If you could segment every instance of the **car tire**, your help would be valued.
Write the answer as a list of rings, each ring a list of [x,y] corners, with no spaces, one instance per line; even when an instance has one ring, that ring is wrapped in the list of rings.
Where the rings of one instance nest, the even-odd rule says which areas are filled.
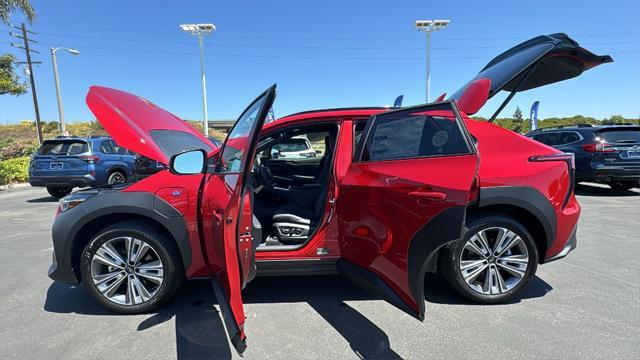
[[[82,279],[90,295],[104,307],[115,312],[125,314],[136,314],[145,313],[156,309],[169,300],[181,285],[185,277],[182,261],[177,248],[171,240],[148,225],[134,222],[119,222],[100,231],[88,242],[81,255],[80,266]],[[143,257],[127,255],[139,252],[143,253]],[[135,251],[127,251],[127,247]]]
[[[108,185],[112,185],[117,184],[124,183],[128,180],[126,176],[123,172],[119,171],[114,171],[109,174],[109,176],[107,182]]]
[[[638,182],[634,181],[615,181],[608,184],[612,189],[618,191],[622,191],[629,190],[637,186],[638,186]]]
[[[51,196],[59,199],[66,196],[66,195],[70,194],[73,188],[71,187],[46,187],[47,191]]]
[[[531,233],[518,221],[510,217],[499,214],[484,214],[468,218],[465,227],[464,236],[460,239],[449,243],[444,249],[444,253],[439,267],[443,277],[451,288],[463,296],[473,301],[486,304],[501,303],[514,299],[526,286],[536,272],[538,261],[537,247]],[[499,238],[504,238],[506,243],[510,243],[512,247],[506,248],[500,245]],[[488,244],[483,248],[491,250],[487,257],[487,250],[481,257],[482,247],[478,243]],[[482,242],[483,237],[486,241]]]

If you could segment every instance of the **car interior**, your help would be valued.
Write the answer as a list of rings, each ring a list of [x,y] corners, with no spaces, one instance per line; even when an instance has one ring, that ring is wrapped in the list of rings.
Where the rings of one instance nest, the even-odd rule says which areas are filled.
[[[336,124],[323,123],[298,126],[284,129],[261,138],[258,144],[253,170],[254,214],[263,229],[261,242],[256,251],[293,249],[301,247],[312,237],[322,218],[332,171],[338,128]]]

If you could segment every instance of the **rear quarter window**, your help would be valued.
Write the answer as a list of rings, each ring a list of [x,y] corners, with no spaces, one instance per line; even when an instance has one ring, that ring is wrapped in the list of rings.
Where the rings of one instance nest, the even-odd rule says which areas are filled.
[[[640,129],[631,129],[627,130],[607,130],[596,133],[596,135],[606,142],[611,143],[640,143]]]
[[[374,161],[434,156],[441,156],[471,153],[453,113],[445,104],[426,111],[416,109],[378,115],[375,119],[367,138],[363,154],[363,160]]]

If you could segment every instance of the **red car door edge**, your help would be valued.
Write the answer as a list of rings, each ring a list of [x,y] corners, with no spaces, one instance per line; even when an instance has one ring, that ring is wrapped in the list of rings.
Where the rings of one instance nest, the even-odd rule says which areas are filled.
[[[250,183],[251,169],[261,128],[276,96],[276,86],[273,85],[252,102],[243,113],[230,132],[219,153],[216,168],[203,185],[210,188],[204,189],[202,203],[203,221],[214,221],[213,234],[209,239],[219,243],[205,242],[205,252],[211,269],[221,268],[211,281],[223,318],[229,339],[236,350],[241,354],[246,348],[246,336],[244,332],[245,317],[241,293],[242,288],[252,279],[255,271],[255,252],[251,250],[251,241],[247,233],[252,223],[252,200]],[[250,122],[252,117],[243,118],[247,115],[252,115],[257,109],[257,114],[247,134],[236,137],[236,126],[241,133],[247,124],[243,119]],[[234,169],[230,161],[225,164],[228,145],[232,156],[240,156],[240,168]]]

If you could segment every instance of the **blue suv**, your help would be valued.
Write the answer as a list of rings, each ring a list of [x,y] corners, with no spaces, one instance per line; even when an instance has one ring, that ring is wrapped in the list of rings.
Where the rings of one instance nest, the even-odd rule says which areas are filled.
[[[109,137],[92,137],[88,138],[70,137],[59,137],[54,139],[44,141],[42,145],[32,158],[29,168],[29,183],[33,186],[46,187],[49,194],[57,198],[63,197],[70,193],[74,187],[99,186],[130,182],[133,178],[135,154],[123,147],[117,145],[114,140]]]
[[[590,124],[576,124],[578,125],[549,127],[533,131],[526,135],[538,141],[562,151],[573,153],[575,157],[575,176],[576,182],[586,181],[603,183],[608,185],[615,190],[627,190],[640,185],[640,126],[631,124],[594,125]]]

